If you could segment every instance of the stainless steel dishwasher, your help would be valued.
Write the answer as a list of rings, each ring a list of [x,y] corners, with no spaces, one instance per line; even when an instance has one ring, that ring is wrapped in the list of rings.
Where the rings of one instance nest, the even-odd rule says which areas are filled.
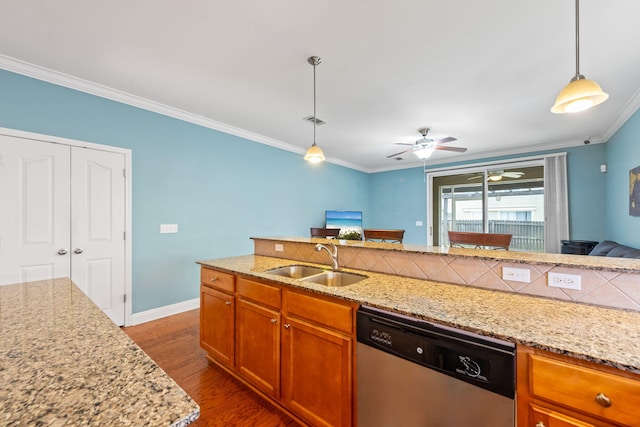
[[[463,331],[368,307],[361,307],[357,313],[357,366],[358,426],[363,427],[515,427],[515,346],[511,343]]]

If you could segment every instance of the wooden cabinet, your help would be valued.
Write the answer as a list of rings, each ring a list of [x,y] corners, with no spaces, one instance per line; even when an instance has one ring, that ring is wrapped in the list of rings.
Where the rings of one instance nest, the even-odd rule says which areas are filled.
[[[200,325],[200,344],[210,355],[222,364],[229,367],[233,367],[234,363],[234,299],[233,295],[218,291],[208,286],[201,285],[200,298],[200,306],[201,310],[200,315],[201,320]]]
[[[523,346],[517,348],[518,374],[517,381],[518,403],[518,426],[542,427],[595,426],[601,427],[614,426],[640,426],[640,376],[627,372]]]
[[[201,345],[210,355],[211,360],[228,368],[231,373],[298,420],[313,426],[354,426],[354,386],[355,318],[356,304],[287,287],[231,275],[203,267],[201,277]]]
[[[350,333],[354,311],[351,307],[293,292],[287,292],[285,299],[285,309],[288,315],[284,320],[282,340],[282,384],[283,402],[311,424],[315,426],[348,426],[352,424],[353,389],[353,338]]]
[[[276,399],[280,399],[280,311],[280,289],[275,287],[240,278],[238,278],[238,301],[236,323],[236,342],[237,368],[240,374],[255,386],[268,395]]]

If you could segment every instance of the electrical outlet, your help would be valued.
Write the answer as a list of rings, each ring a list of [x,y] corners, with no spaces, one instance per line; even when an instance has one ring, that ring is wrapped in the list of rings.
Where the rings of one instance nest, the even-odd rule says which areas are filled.
[[[502,279],[510,281],[515,281],[529,283],[530,281],[530,269],[519,268],[503,267],[502,272]]]
[[[419,227],[423,226],[423,221],[417,221],[416,220],[415,225]]]
[[[283,244],[275,244],[275,251],[278,252],[282,252],[284,251]]]
[[[581,290],[581,275],[576,275],[560,273],[548,272],[548,286],[570,289],[575,290]]]
[[[176,224],[160,224],[160,232],[161,234],[172,233],[177,233],[178,231],[178,225]]]

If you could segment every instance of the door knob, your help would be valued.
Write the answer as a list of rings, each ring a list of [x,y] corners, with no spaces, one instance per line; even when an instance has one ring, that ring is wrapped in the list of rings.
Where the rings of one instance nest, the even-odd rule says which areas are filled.
[[[83,249],[81,248],[76,248],[74,251],[75,254],[79,254],[83,253]]]
[[[64,249],[59,249],[57,252],[58,255],[66,255],[67,253],[68,252]]]

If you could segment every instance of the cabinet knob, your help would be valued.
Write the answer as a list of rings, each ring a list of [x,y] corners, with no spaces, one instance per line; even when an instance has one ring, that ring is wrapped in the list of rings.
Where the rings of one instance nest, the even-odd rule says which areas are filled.
[[[215,282],[219,279],[217,277],[213,277],[212,279],[211,277],[211,282]]]
[[[229,306],[232,304],[231,301],[225,301],[225,303],[228,307]]]
[[[64,249],[59,249],[57,252],[58,255],[63,255],[67,254],[67,251]]]
[[[539,423],[538,421],[535,425],[535,427],[545,427],[545,425],[541,420]]]
[[[81,248],[76,248],[74,251],[75,254],[81,254],[83,253],[83,249]]]
[[[290,328],[290,324],[286,324],[285,322],[284,327],[285,329],[289,329]]]
[[[611,399],[604,394],[602,393],[598,393],[595,398],[595,401],[601,406],[606,408],[611,406],[612,404]]]
[[[277,319],[273,318],[269,320],[271,321],[270,322],[273,324],[277,323]]]

